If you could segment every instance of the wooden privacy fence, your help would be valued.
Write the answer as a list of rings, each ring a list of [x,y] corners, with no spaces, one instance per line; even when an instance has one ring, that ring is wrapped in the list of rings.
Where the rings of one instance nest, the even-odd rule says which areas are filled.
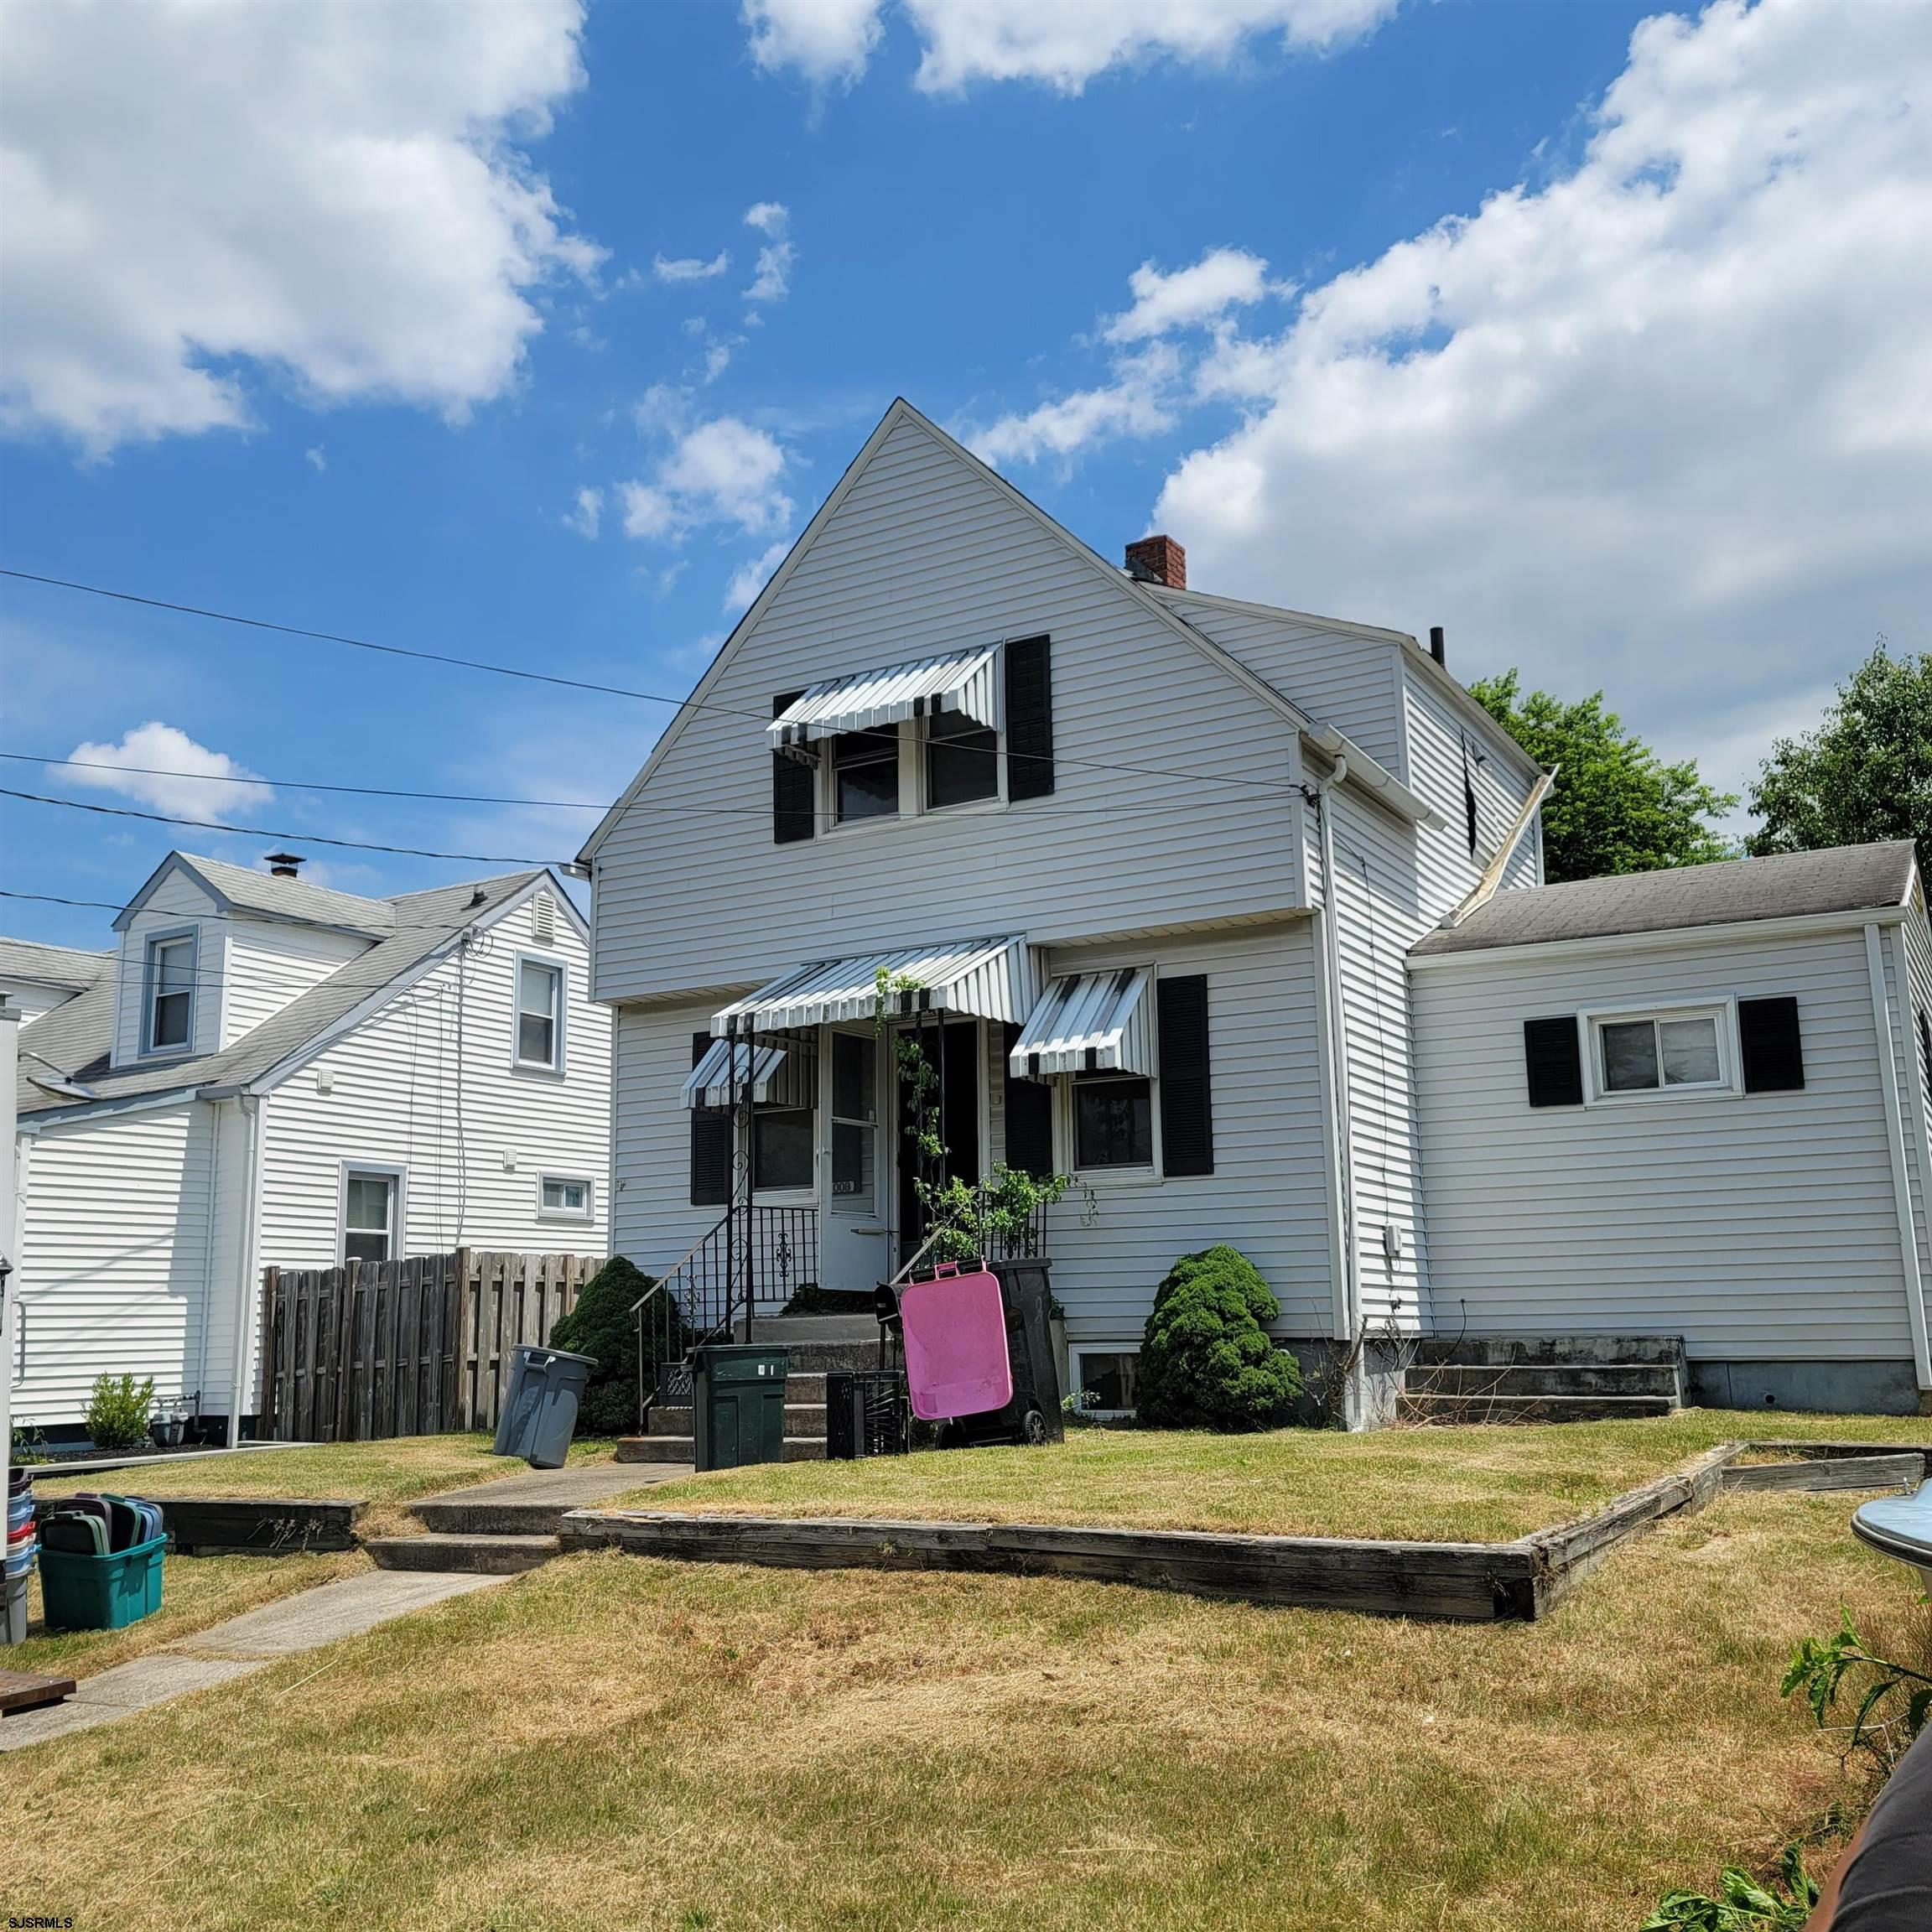
[[[266,1434],[280,1440],[332,1441],[495,1428],[517,1345],[546,1343],[557,1319],[574,1306],[581,1286],[604,1265],[598,1258],[460,1249],[438,1255],[313,1270],[264,1270],[262,1286],[262,1425]]]

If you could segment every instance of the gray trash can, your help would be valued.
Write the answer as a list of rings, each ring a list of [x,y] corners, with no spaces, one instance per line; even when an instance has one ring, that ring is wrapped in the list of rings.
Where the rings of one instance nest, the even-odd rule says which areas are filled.
[[[564,1465],[589,1375],[598,1365],[596,1358],[543,1347],[523,1345],[514,1349],[510,1388],[500,1416],[493,1446],[495,1454],[521,1457],[536,1468],[556,1468]]]

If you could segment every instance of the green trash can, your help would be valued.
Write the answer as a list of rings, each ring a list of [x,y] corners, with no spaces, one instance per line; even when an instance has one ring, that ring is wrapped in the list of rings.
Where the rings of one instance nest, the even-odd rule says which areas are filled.
[[[785,1398],[789,1351],[782,1346],[722,1344],[700,1347],[692,1351],[694,1465],[699,1472],[784,1459]]]

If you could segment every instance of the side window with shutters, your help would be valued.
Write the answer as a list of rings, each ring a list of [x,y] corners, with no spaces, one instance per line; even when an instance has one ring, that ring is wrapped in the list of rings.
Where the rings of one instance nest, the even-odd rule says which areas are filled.
[[[1168,1176],[1204,1176],[1214,1172],[1208,984],[1206,974],[1159,978],[1156,982],[1162,1171]]]
[[[1524,1023],[1524,1046],[1529,1104],[1533,1108],[1582,1105],[1584,1098],[1579,1032],[1575,1015],[1526,1020]]]
[[[1050,639],[1044,636],[1008,641],[1004,649],[1008,799],[1014,802],[1050,795],[1055,791],[1054,740]]]
[[[734,1135],[731,1110],[728,1108],[699,1106],[690,1109],[689,1201],[693,1206],[723,1206],[730,1203]],[[694,1032],[692,1041],[692,1066],[696,1067],[714,1042],[709,1032]]]
[[[814,837],[816,765],[788,752],[773,751],[771,755],[772,776],[773,839],[776,844],[808,840]],[[803,693],[794,691],[779,694],[772,700],[774,718],[781,715]]]

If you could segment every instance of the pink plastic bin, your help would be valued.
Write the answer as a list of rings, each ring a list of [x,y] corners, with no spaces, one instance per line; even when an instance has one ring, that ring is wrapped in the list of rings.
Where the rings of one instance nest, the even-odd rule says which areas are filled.
[[[999,1281],[990,1272],[940,1273],[934,1280],[907,1285],[899,1296],[910,1398],[913,1414],[921,1420],[937,1420],[1000,1410],[1011,1400],[1013,1388],[1004,1306]]]

